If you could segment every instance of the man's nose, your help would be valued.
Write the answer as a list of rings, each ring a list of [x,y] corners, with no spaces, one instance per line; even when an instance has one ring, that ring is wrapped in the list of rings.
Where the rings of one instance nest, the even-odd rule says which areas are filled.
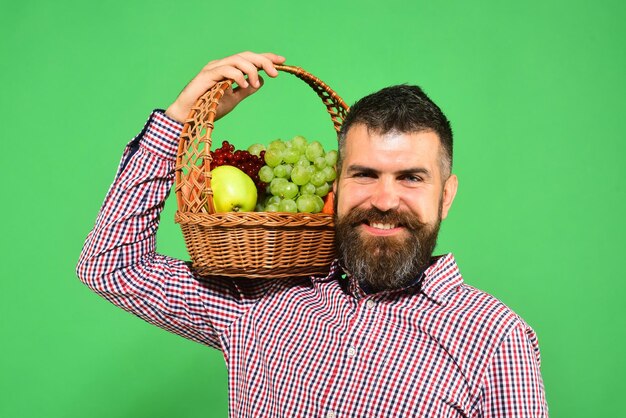
[[[384,212],[392,210],[398,209],[401,197],[395,185],[391,182],[381,181],[377,185],[371,198],[371,202],[372,206]]]

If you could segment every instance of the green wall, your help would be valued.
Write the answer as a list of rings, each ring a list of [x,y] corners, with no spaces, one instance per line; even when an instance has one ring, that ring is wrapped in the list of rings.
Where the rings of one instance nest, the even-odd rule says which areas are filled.
[[[141,128],[151,109],[166,106],[207,61],[243,50],[278,52],[323,79],[349,103],[383,86],[404,82],[420,84],[445,111],[455,128],[455,168],[461,187],[449,219],[445,221],[438,251],[455,253],[467,283],[495,295],[524,317],[539,335],[543,361],[542,368],[552,417],[624,416],[621,398],[625,389],[625,275],[620,264],[624,253],[626,148],[623,125],[626,93],[624,3],[619,1],[436,2],[387,0],[383,2],[199,1],[46,1],[4,2],[0,8],[0,113],[3,127],[0,160],[6,180],[2,208],[0,282],[0,417],[107,417],[158,418],[227,416],[227,375],[221,354],[153,327],[100,299],[78,281],[73,271],[83,243],[112,179],[124,146]],[[332,144],[332,127],[315,95],[296,79],[284,74],[218,124],[215,136],[241,145],[300,134]],[[173,222],[176,199],[169,197],[158,237],[159,252],[186,259],[180,228]]]

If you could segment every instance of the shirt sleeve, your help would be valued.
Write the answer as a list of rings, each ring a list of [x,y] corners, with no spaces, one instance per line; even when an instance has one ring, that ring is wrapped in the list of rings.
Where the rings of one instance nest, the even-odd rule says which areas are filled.
[[[548,412],[543,383],[540,371],[540,353],[536,335],[532,329],[523,323],[517,323],[498,348],[486,372],[481,389],[481,400],[478,416],[484,418],[515,418],[531,418],[548,417]]]
[[[116,305],[153,324],[187,338],[218,349],[225,349],[224,331],[263,295],[270,283],[266,280],[215,278],[205,279],[197,276],[186,262],[156,253],[156,235],[160,214],[173,183],[175,159],[182,125],[168,118],[160,111],[154,111],[141,133],[128,144],[123,154],[115,179],[106,196],[93,229],[88,235],[79,259],[76,271],[79,279],[97,293]]]

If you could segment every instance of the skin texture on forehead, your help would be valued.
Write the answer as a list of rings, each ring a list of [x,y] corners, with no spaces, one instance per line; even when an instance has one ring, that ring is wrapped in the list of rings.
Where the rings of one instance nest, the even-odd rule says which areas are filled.
[[[361,131],[366,130],[368,134],[367,139],[369,150],[358,149],[359,152],[370,151],[369,157],[380,163],[386,163],[385,159],[385,155],[392,151],[398,151],[395,160],[388,161],[388,163],[403,164],[413,165],[418,164],[428,169],[430,175],[440,174],[440,169],[436,163],[441,153],[441,148],[439,138],[435,132],[428,130],[405,133],[396,131],[392,131],[382,134],[374,132],[365,127],[354,131],[355,135]],[[347,148],[351,149],[351,144],[347,144]],[[349,142],[356,142],[354,138]],[[358,148],[357,144],[354,148]]]

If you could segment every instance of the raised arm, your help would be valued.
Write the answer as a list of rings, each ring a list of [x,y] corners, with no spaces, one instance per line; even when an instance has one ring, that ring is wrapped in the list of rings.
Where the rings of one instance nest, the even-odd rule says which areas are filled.
[[[258,69],[262,68],[272,76],[277,75],[272,62],[282,62],[281,58],[269,58],[265,55],[244,53],[250,59],[238,55],[209,63],[187,86],[166,113],[155,111],[140,134],[126,147],[114,181],[107,194],[94,226],[85,243],[76,269],[78,277],[93,290],[113,303],[151,323],[195,341],[218,348],[222,348],[221,333],[264,293],[268,286],[268,281],[217,279],[204,280],[193,273],[185,262],[156,253],[156,235],[160,214],[173,182],[175,160],[178,140],[182,127],[180,115],[188,113],[196,99],[217,82],[227,78],[234,78],[242,86],[229,91],[227,104],[219,116],[223,116],[244,98],[256,91],[261,84]]]

